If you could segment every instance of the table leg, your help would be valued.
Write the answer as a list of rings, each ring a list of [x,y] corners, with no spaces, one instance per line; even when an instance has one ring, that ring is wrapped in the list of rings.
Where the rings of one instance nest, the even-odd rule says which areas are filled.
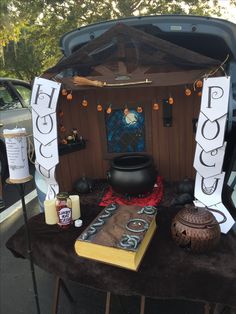
[[[108,292],[106,294],[106,303],[105,314],[110,314],[110,308],[111,294],[112,293]]]
[[[54,290],[54,294],[52,310],[52,314],[57,314],[58,308],[59,299],[60,293],[60,288],[62,288],[65,294],[71,303],[74,303],[74,300],[71,295],[63,280],[59,277],[57,276]]]
[[[207,302],[206,304],[205,302],[204,309],[204,314],[215,314],[215,305],[211,303]]]
[[[145,296],[141,296],[140,310],[140,314],[144,314],[145,312]]]

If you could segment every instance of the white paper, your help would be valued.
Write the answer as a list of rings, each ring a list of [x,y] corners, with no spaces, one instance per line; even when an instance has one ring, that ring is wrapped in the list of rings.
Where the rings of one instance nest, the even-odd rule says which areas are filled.
[[[227,114],[228,110],[228,105],[230,85],[230,77],[215,77],[213,78],[208,78],[203,80],[203,85],[201,103],[201,109],[200,109],[209,120],[214,121],[219,118]]]
[[[205,178],[214,176],[221,173],[223,164],[225,151],[226,147],[226,141],[223,146],[214,150],[209,152],[205,152],[202,147],[198,144],[197,143],[196,147],[194,162],[194,167],[201,176]]]
[[[194,194],[195,198],[205,205],[206,206],[211,206],[216,204],[222,202],[222,200],[221,196],[225,173],[223,171],[221,174],[208,178],[206,178],[202,177],[198,172],[196,175]]]
[[[196,142],[205,150],[203,151],[209,152],[213,150],[223,146],[224,140],[226,122],[227,116],[225,115],[212,122],[201,112],[200,112],[197,129],[196,138]]]
[[[46,199],[53,199],[59,191],[59,187],[55,177],[55,168],[59,161],[58,151],[57,130],[57,125],[56,110],[61,84],[50,80],[39,78],[35,78],[32,92],[31,101],[32,110],[33,130],[36,160],[36,169],[43,177],[48,185],[48,189]]]
[[[56,112],[56,110],[57,102],[61,86],[61,83],[42,78],[36,77],[34,81],[31,98],[31,106],[34,111],[40,116],[44,116],[49,115]]]
[[[56,166],[55,165],[59,163],[58,148],[58,142],[57,138],[50,142],[46,145],[44,145],[41,143],[35,138],[34,145],[35,143],[35,153],[37,157],[37,163],[47,170],[49,170]]]
[[[52,113],[51,115],[42,116],[42,117],[37,114],[38,113],[33,110],[32,111],[33,134],[33,137],[37,139],[37,140],[45,145],[46,145],[51,142],[55,139],[57,138],[57,122],[56,113]]]

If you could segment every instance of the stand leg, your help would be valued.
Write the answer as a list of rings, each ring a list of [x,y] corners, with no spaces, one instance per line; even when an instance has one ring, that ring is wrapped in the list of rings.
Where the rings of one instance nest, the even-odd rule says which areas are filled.
[[[141,296],[140,310],[140,314],[144,314],[145,312],[145,296]]]
[[[105,314],[110,314],[110,308],[111,294],[112,293],[108,292],[106,294],[106,303]]]
[[[40,314],[40,309],[38,295],[36,279],[35,274],[33,259],[31,247],[31,242],[29,229],[28,225],[28,221],[26,208],[24,194],[24,186],[23,184],[19,184],[19,192],[21,199],[23,212],[25,227],[26,233],[27,247],[27,251],[29,258],[31,270],[32,280],[33,282],[34,294],[36,305],[37,310],[37,314]]]
[[[58,277],[56,277],[56,280],[54,292],[53,305],[52,310],[52,314],[57,314],[58,306],[59,299],[60,287],[60,278]]]

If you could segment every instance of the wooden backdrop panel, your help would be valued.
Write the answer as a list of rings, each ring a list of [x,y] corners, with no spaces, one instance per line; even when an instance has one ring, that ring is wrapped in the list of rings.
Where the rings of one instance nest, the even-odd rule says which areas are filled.
[[[124,108],[126,105],[134,107],[141,105],[145,113],[145,117],[149,143],[147,153],[152,155],[157,169],[160,175],[167,181],[177,181],[187,177],[193,178],[195,175],[193,167],[193,158],[195,150],[195,134],[193,133],[192,120],[198,117],[200,104],[200,98],[194,93],[188,97],[184,94],[185,85],[176,87],[142,87],[133,89],[129,88],[120,88],[108,89],[102,88],[94,90],[90,89],[73,91],[73,97],[72,101],[67,101],[65,97],[61,96],[59,100],[58,110],[64,111],[63,123],[67,130],[62,136],[68,136],[71,132],[72,128],[77,128],[80,134],[86,141],[86,149],[81,150],[67,155],[60,156],[60,164],[57,168],[57,179],[60,186],[60,190],[71,191],[73,187],[74,182],[84,175],[90,178],[105,178],[112,156],[104,155],[104,147],[106,146],[104,132],[104,112],[97,112],[97,103],[102,104],[104,111],[110,103],[113,108]],[[167,98],[171,95],[174,99],[174,103],[172,109],[172,127],[164,127],[163,122],[163,105],[162,100]],[[152,108],[153,103],[157,100],[161,108],[155,112]],[[81,105],[84,98],[89,102],[86,108]]]

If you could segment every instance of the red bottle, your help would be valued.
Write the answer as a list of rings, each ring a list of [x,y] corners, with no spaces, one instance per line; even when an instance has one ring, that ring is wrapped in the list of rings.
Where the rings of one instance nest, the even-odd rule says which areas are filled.
[[[72,202],[70,198],[69,199],[69,194],[66,192],[61,192],[57,194],[56,205],[56,209],[58,217],[58,224],[62,229],[66,229],[70,227],[70,226],[73,222],[72,217]]]

